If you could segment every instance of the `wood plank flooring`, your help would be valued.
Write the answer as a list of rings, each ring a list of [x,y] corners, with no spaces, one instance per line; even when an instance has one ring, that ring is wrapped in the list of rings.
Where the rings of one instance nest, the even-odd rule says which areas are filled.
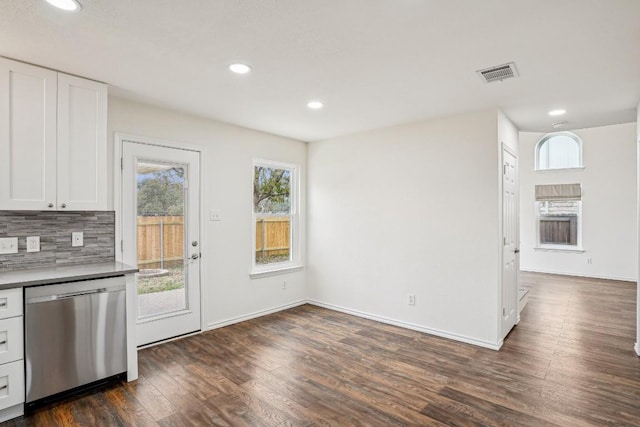
[[[632,350],[635,334],[635,283],[596,280],[523,273],[521,283],[531,289],[529,303],[523,312],[521,322],[508,337],[502,350],[496,352],[307,305],[140,351],[140,379],[73,398],[11,422],[10,426],[99,426],[190,426],[194,425],[259,426],[353,425],[498,426],[573,426],[640,426],[640,360]]]

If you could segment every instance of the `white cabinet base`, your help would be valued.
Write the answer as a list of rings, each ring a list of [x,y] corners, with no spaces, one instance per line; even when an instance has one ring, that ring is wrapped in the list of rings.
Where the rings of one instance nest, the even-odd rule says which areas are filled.
[[[5,409],[0,411],[0,422],[4,422],[24,415],[24,404],[21,403]]]

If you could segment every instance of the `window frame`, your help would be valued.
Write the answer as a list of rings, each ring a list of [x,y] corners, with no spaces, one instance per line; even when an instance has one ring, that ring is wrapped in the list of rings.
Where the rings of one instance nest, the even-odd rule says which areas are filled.
[[[583,142],[581,138],[572,132],[564,131],[562,132],[555,132],[549,133],[542,137],[537,143],[535,147],[535,171],[543,172],[546,171],[563,171],[584,169],[583,156]],[[540,151],[543,145],[553,138],[558,136],[564,136],[576,141],[578,148],[578,165],[576,166],[560,168],[540,168]]]
[[[584,252],[582,244],[582,200],[573,200],[578,203],[577,224],[576,223],[577,231],[576,245],[553,244],[541,242],[540,227],[541,217],[547,215],[540,215],[540,204],[546,201],[535,201],[535,210],[536,226],[535,230],[536,238],[536,250],[544,250],[564,252]],[[546,200],[550,202],[564,201],[562,200]]]
[[[300,197],[299,176],[299,166],[292,163],[262,159],[253,159],[251,170],[251,190],[250,194],[251,200],[252,224],[251,228],[252,232],[251,245],[251,268],[250,277],[255,278],[277,274],[281,274],[302,269],[300,253],[300,214],[299,201]],[[290,206],[291,210],[289,214],[262,214],[255,212],[253,201],[254,180],[256,167],[265,167],[275,169],[284,169],[290,171]],[[287,215],[290,219],[289,242],[290,257],[287,261],[264,264],[256,264],[256,227],[258,218],[279,217],[283,217]]]

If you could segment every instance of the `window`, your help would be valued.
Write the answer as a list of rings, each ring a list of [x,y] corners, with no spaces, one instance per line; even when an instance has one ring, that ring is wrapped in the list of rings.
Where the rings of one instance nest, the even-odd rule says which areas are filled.
[[[297,240],[298,211],[297,206],[296,165],[266,161],[254,161],[253,169],[253,211],[254,237],[253,272],[257,273],[295,267],[298,261]]]
[[[539,141],[536,147],[536,170],[546,170],[559,169],[578,168],[582,167],[582,142],[579,137],[572,133],[568,132],[561,132],[547,135]]]
[[[566,250],[582,250],[581,233],[581,184],[560,184],[558,185],[536,185],[537,244],[539,248]]]

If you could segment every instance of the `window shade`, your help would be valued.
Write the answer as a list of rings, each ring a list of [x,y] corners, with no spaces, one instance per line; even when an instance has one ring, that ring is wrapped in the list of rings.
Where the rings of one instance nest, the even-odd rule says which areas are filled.
[[[536,201],[563,200],[581,200],[581,184],[566,184],[544,185],[535,185],[535,193]]]

